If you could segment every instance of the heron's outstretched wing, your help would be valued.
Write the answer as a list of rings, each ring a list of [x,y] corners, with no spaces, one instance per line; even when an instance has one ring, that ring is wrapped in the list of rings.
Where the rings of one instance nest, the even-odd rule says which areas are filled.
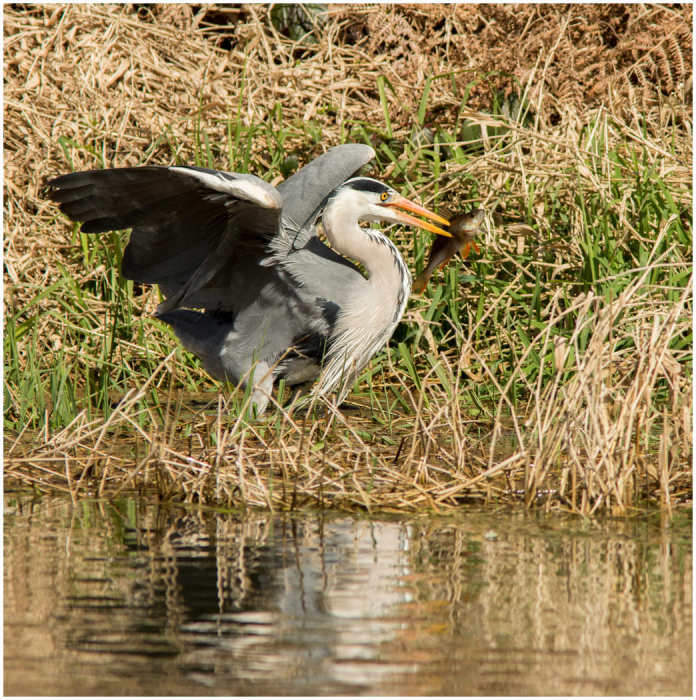
[[[132,227],[131,238],[123,258],[122,273],[126,278],[145,283],[160,284],[174,291],[158,310],[163,313],[188,303],[240,250],[259,249],[259,253],[278,232],[283,201],[281,195],[271,186],[253,175],[226,173],[197,167],[177,166],[144,166],[136,168],[97,170],[67,174],[46,183],[56,189],[50,196],[71,220],[83,222],[82,230],[87,233],[98,233]]]
[[[123,277],[140,282],[161,285],[167,299],[157,309],[161,314],[183,306],[233,312],[234,316],[253,302],[261,288],[275,277],[271,270],[256,267],[267,255],[268,245],[283,257],[292,249],[302,251],[292,258],[291,271],[313,280],[317,276],[335,279],[326,261],[337,263],[339,275],[354,266],[322,243],[315,235],[314,223],[325,197],[375,156],[373,149],[365,145],[347,144],[333,148],[304,167],[276,189],[252,175],[226,173],[203,168],[180,166],[144,166],[136,168],[110,169],[71,173],[47,182],[55,190],[50,196],[71,220],[83,222],[82,230],[89,234],[133,227],[122,263]],[[287,236],[277,236],[281,226],[281,213]],[[293,234],[301,231],[299,240]]]

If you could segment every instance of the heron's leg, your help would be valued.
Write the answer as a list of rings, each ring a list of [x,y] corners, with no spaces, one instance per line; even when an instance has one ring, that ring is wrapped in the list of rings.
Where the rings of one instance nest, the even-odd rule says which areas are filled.
[[[254,389],[251,398],[252,411],[255,407],[256,416],[261,416],[266,409],[273,389],[274,381],[273,373],[270,366],[264,362],[258,362],[254,369],[254,376],[260,379],[254,382]]]

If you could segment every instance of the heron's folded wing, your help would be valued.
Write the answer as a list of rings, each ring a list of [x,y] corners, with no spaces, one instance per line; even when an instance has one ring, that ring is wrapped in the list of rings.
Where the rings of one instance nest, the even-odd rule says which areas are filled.
[[[182,305],[216,275],[240,249],[258,248],[260,252],[278,232],[283,199],[272,186],[251,175],[227,173],[197,167],[177,166],[145,166],[136,168],[110,169],[71,173],[47,182],[55,190],[50,196],[71,220],[83,222],[82,230],[88,234],[128,228],[133,229],[122,263],[122,272],[125,277],[139,282],[166,285],[178,290],[159,309],[164,312]]]

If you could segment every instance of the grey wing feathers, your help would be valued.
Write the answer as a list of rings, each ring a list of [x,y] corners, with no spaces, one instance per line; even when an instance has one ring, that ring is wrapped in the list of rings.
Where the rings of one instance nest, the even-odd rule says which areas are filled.
[[[202,168],[184,167],[145,166],[137,168],[99,170],[73,173],[56,178],[47,184],[57,189],[50,196],[70,219],[83,222],[82,230],[88,234],[131,227],[133,231],[123,259],[122,272],[125,277],[140,282],[162,284],[177,291],[164,304],[162,311],[170,310],[181,304],[214,277],[241,245],[248,247],[264,247],[279,230],[282,198],[273,187],[253,176],[224,173]]]
[[[298,271],[300,284],[326,274],[331,278],[360,275],[355,266],[324,245],[315,235],[314,221],[326,196],[354,174],[376,154],[370,146],[348,143],[333,148],[301,169],[276,189],[254,176],[183,166],[150,166],[77,172],[59,177],[47,183],[55,189],[50,196],[70,219],[81,222],[83,232],[92,233],[133,228],[122,262],[122,275],[138,282],[161,285],[167,298],[157,311],[165,313],[180,306],[237,311],[249,304],[262,286],[275,275],[258,266],[269,246],[284,257],[297,242],[302,248],[286,268],[292,274]],[[303,230],[302,241],[278,236],[281,215],[288,232]]]
[[[286,181],[277,186],[284,198],[283,220],[287,235],[274,241],[272,246],[283,267],[307,293],[328,300],[341,306],[345,303],[344,294],[349,294],[354,285],[365,281],[358,267],[323,243],[316,234],[316,220],[321,213],[324,200],[331,192],[353,176],[376,155],[370,146],[355,144],[347,144],[334,147],[304,167]]]
[[[333,190],[355,174],[376,155],[370,146],[358,144],[345,144],[334,147],[305,166],[287,180],[276,186],[283,199],[282,219],[285,235],[274,238],[269,246],[274,255],[266,259],[265,266],[256,269],[255,282],[241,285],[237,282],[240,270],[248,270],[250,261],[241,258],[223,269],[196,297],[196,306],[208,308],[230,308],[230,300],[234,298],[234,308],[249,308],[254,304],[259,289],[275,279],[275,273],[265,267],[267,263],[277,264],[294,278],[293,288],[300,287],[297,293],[326,304],[344,303],[343,295],[350,293],[352,283],[364,281],[362,274],[354,264],[324,244],[316,234],[314,219],[320,214],[324,200]]]
[[[291,222],[298,228],[302,227],[328,194],[352,176],[375,156],[374,150],[367,145],[355,144],[344,144],[332,148],[302,168],[287,180],[276,186],[284,199],[283,218]]]

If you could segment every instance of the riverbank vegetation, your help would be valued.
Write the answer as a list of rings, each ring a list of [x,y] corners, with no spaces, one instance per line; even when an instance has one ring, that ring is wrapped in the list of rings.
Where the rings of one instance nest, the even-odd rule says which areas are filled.
[[[219,507],[305,508],[310,507],[447,512],[471,501],[622,514],[654,506],[669,510],[692,501],[692,6],[326,6],[309,6],[282,15],[257,5],[197,11],[197,6],[7,6],[5,13],[5,143],[4,410],[6,486],[105,498],[132,491],[154,498]],[[247,397],[215,384],[153,314],[159,292],[124,280],[117,273],[128,232],[89,237],[72,226],[46,198],[45,180],[71,170],[176,162],[249,173],[277,182],[333,145],[346,141],[370,143],[378,153],[370,173],[433,209],[486,209],[479,254],[453,259],[411,303],[390,344],[370,362],[344,408],[312,399],[290,412],[276,404],[263,423],[243,419]],[[391,230],[414,276],[426,264],[431,238],[422,232]]]

